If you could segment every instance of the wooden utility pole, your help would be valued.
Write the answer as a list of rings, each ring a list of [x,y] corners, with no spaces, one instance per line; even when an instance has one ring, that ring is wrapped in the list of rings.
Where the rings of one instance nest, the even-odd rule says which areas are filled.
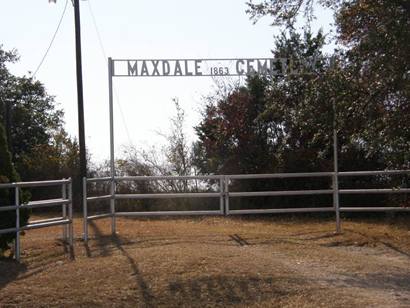
[[[80,15],[80,11],[79,0],[74,0],[73,3],[74,7],[75,27],[75,34],[76,56],[76,64],[77,86],[78,113],[79,144],[80,158],[80,182],[83,177],[86,177],[87,166],[86,155],[85,139],[84,118],[83,93],[82,67],[81,52],[81,38]],[[84,194],[83,190],[82,185],[78,185],[80,188],[80,199],[81,201]]]

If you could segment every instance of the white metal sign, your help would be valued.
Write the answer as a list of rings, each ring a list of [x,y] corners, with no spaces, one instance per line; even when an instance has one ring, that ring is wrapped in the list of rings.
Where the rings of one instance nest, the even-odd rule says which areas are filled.
[[[219,59],[123,59],[112,60],[112,76],[119,77],[187,77],[210,76],[244,76],[257,74],[260,75],[284,75],[285,73],[294,74],[298,74],[302,72],[307,73],[311,72],[316,63],[316,58],[311,58],[300,60],[296,60],[284,58],[223,58]]]

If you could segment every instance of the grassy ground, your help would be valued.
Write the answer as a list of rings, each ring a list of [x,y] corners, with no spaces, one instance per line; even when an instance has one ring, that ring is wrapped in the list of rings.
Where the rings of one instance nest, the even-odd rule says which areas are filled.
[[[219,218],[155,219],[148,220],[118,219],[118,236],[111,238],[109,220],[101,220],[90,225],[91,238],[87,246],[80,240],[81,220],[76,218],[75,225],[76,239],[73,254],[74,260],[70,260],[70,253],[58,238],[61,234],[61,227],[29,231],[22,239],[22,264],[6,260],[0,260],[0,307],[75,306],[143,307],[148,306],[193,307],[201,306],[279,307],[350,307],[361,306],[384,307],[410,307],[410,228],[408,222],[395,219],[388,221],[344,221],[342,235],[334,235],[334,222],[330,220],[298,218]]]

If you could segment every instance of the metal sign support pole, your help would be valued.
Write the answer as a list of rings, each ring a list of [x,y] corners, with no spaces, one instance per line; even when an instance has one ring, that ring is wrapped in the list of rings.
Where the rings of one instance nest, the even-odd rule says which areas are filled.
[[[108,61],[109,85],[109,105],[110,127],[110,172],[111,180],[110,191],[111,197],[110,202],[111,220],[112,234],[115,234],[116,230],[115,204],[115,166],[114,143],[114,126],[113,103],[113,61],[109,56]]]

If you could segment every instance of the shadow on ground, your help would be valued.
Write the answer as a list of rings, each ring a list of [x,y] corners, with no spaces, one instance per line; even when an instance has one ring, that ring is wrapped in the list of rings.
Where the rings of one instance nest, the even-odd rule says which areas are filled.
[[[248,276],[244,277],[238,276],[215,275],[204,276],[193,279],[170,281],[169,288],[168,299],[173,300],[176,306],[184,305],[188,302],[192,304],[194,303],[201,304],[205,303],[208,305],[218,305],[236,304],[249,305],[253,303],[276,298],[283,298],[290,295],[291,292],[285,288],[286,287],[279,282],[283,279],[270,277],[265,278],[254,276]]]
[[[188,303],[192,306],[200,305],[221,306],[236,304],[250,304],[266,300],[285,297],[292,294],[282,282],[301,284],[307,283],[301,279],[296,279],[289,277],[262,277],[255,275],[239,275],[209,274],[205,272],[197,277],[174,276],[169,278],[161,288],[153,287],[150,280],[141,271],[136,257],[132,255],[127,251],[126,247],[139,248],[141,244],[151,247],[191,242],[186,240],[171,237],[135,241],[131,241],[118,235],[112,236],[103,235],[97,225],[91,222],[90,227],[95,235],[95,241],[91,247],[84,243],[87,257],[104,257],[119,253],[124,256],[130,267],[132,276],[136,284],[135,290],[139,294],[131,295],[126,299],[129,303],[137,298],[140,306],[152,307],[160,305],[184,306]],[[235,234],[223,240],[224,245],[238,246],[249,245],[248,241]],[[222,240],[216,239],[216,245],[222,245]]]
[[[71,260],[75,259],[74,249],[61,240],[57,240],[52,244],[54,245],[53,249],[44,249],[44,247],[32,248],[25,249],[22,254],[20,263],[10,258],[0,258],[0,290],[13,281],[19,281],[38,274],[50,268],[54,264],[60,261],[66,261],[68,256]],[[26,265],[30,263],[30,267]]]
[[[15,261],[12,259],[1,258],[0,261],[0,290],[4,287],[9,283],[15,280],[18,276],[20,274],[27,271],[27,268],[25,264],[19,263]]]

